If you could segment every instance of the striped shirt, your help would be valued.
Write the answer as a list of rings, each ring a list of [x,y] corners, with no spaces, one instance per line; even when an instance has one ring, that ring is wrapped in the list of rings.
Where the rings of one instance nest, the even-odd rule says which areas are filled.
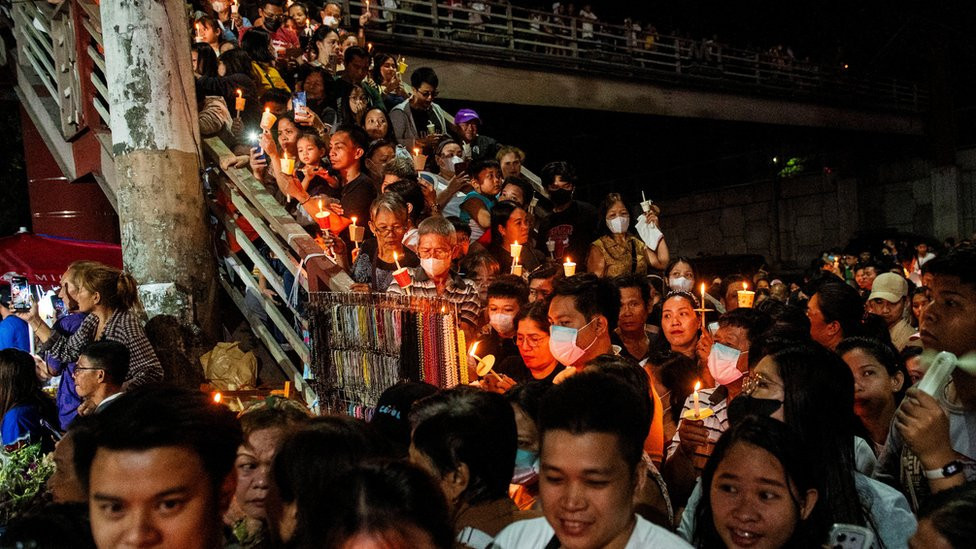
[[[129,370],[122,390],[129,390],[147,384],[161,381],[163,377],[163,369],[148,339],[138,318],[130,312],[115,312],[107,321],[100,340],[111,340],[124,344],[130,352]],[[89,314],[75,333],[67,337],[56,330],[52,336],[53,342],[48,353],[62,362],[76,362],[83,349],[89,344],[95,341],[99,318],[94,314]]]
[[[458,276],[451,276],[445,286],[443,295],[439,295],[434,281],[430,279],[421,267],[407,268],[411,276],[412,284],[410,288],[412,296],[431,299],[436,298],[441,298],[457,305],[459,319],[476,327],[481,324],[482,303],[478,291],[473,282]],[[390,285],[387,291],[394,294],[405,294],[404,290],[394,280]]]
[[[710,416],[701,420],[708,431],[708,444],[696,447],[693,462],[697,475],[700,475],[706,462],[711,454],[718,439],[729,427],[727,412],[728,401],[727,396],[728,392],[723,386],[717,388],[700,390],[699,395],[701,408],[708,407],[712,409],[714,413]],[[670,447],[667,454],[667,459],[670,459],[680,446],[680,430],[685,412],[693,408],[693,395],[689,395],[682,409],[682,418],[679,422]]]

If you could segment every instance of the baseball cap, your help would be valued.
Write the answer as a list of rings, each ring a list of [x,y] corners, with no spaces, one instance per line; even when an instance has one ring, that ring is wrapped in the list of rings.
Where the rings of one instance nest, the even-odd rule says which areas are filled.
[[[906,297],[908,293],[908,284],[904,277],[895,273],[882,273],[876,277],[873,283],[869,300],[880,298],[892,303],[897,302]]]
[[[461,109],[457,112],[454,120],[455,124],[459,124],[468,122],[473,121],[481,122],[479,115],[472,109]]]

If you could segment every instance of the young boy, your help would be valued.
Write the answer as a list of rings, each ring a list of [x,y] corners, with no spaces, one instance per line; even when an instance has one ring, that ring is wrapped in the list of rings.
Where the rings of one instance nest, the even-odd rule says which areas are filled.
[[[488,242],[481,239],[489,238],[491,221],[491,210],[497,201],[496,195],[500,192],[503,180],[501,176],[500,165],[496,160],[488,159],[472,162],[468,169],[474,191],[469,193],[461,204],[460,219],[469,224],[472,230],[471,242],[478,241],[487,246]]]
[[[478,356],[495,355],[494,375],[489,375],[484,378],[485,388],[502,391],[517,383],[528,381],[531,377],[522,359],[515,341],[517,328],[515,320],[519,313],[528,303],[528,286],[520,277],[513,275],[500,275],[488,286],[486,311],[489,323],[483,330],[484,335],[479,341]]]

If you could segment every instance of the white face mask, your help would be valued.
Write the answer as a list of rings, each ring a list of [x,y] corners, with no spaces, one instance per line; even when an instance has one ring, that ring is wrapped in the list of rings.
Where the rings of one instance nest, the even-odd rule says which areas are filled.
[[[557,361],[565,366],[573,366],[589,349],[596,342],[596,338],[585,348],[581,348],[575,344],[580,330],[585,329],[594,319],[593,319],[582,328],[578,329],[568,327],[553,325],[550,328],[550,338],[549,342],[550,350],[553,356]]]
[[[323,18],[323,24],[328,27],[333,28],[333,29],[337,27],[339,22],[334,16],[329,15]]]
[[[212,3],[212,7],[216,13],[221,13],[228,7],[227,3],[218,1]]]
[[[707,366],[710,373],[717,383],[721,385],[727,385],[741,378],[745,374],[737,368],[738,360],[743,353],[731,347],[716,342],[712,346],[707,362]]]
[[[629,216],[620,216],[612,218],[606,220],[606,224],[612,233],[617,234],[623,233],[627,231],[630,224],[630,220]]]
[[[669,278],[669,287],[675,291],[679,291],[690,292],[693,287],[693,279],[689,278],[681,277],[674,278]]]
[[[441,275],[450,268],[450,261],[448,260],[435,258],[434,257],[421,259],[420,262],[421,266],[430,278],[435,278]]]
[[[489,315],[489,322],[492,328],[501,335],[502,334],[511,334],[514,330],[514,321],[515,315],[502,313],[494,313]]]

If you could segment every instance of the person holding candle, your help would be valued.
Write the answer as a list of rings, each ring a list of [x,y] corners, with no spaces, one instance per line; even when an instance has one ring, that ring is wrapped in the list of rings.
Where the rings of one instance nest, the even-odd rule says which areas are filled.
[[[211,16],[202,16],[197,18],[194,24],[197,34],[198,43],[206,44],[212,49],[215,55],[219,55],[235,47],[237,41],[230,41],[226,40],[217,22]]]
[[[239,43],[240,33],[252,26],[251,20],[239,13],[238,7],[238,0],[213,0],[211,6],[215,15],[215,20],[221,31],[223,39],[233,44]]]
[[[477,328],[480,324],[482,305],[477,289],[471,281],[453,275],[450,271],[451,260],[456,243],[456,236],[454,228],[444,217],[434,216],[423,220],[418,227],[419,241],[417,253],[420,260],[420,269],[414,268],[408,269],[412,280],[412,295],[423,298],[444,298],[456,305],[462,326],[467,340],[476,341]],[[386,291],[396,294],[406,293],[395,281]]]
[[[663,471],[676,501],[684,501],[692,490],[695,480],[700,474],[719,437],[728,427],[728,404],[741,393],[745,375],[749,372],[749,352],[753,344],[770,325],[770,319],[762,313],[751,309],[741,309],[724,314],[719,319],[719,327],[712,342],[710,334],[704,333],[701,340],[706,341],[704,355],[708,370],[708,376],[701,376],[707,381],[714,381],[715,387],[702,389],[698,387],[686,401],[668,452],[666,465]],[[712,414],[701,419],[693,419],[702,416],[700,408],[711,408]]]
[[[373,58],[372,80],[379,87],[384,103],[387,107],[387,111],[392,110],[395,106],[408,99],[412,94],[412,87],[408,84],[404,83],[398,69],[395,57],[385,53],[377,53]]]
[[[545,257],[529,242],[531,231],[531,218],[525,209],[514,202],[508,201],[501,201],[491,209],[491,242],[486,251],[499,262],[501,270],[509,272],[513,264],[521,265],[524,273],[531,272],[540,266],[545,261]],[[512,255],[517,252],[517,256]]]
[[[601,236],[590,245],[587,257],[587,271],[602,277],[614,277],[626,274],[635,274],[646,275],[650,268],[660,269],[666,266],[668,259],[667,245],[663,243],[663,238],[658,244],[656,250],[652,250],[637,236],[628,232],[631,228],[629,211],[620,193],[610,193],[601,204],[598,212],[599,218],[605,221]]]
[[[370,208],[369,228],[376,237],[368,239],[362,244],[361,250],[353,264],[350,274],[356,283],[351,289],[355,291],[371,291],[384,292],[393,284],[393,272],[398,269],[397,262],[401,266],[413,268],[419,266],[419,258],[411,251],[403,246],[402,239],[408,225],[407,216],[407,206],[397,194],[385,193],[375,199]],[[394,254],[398,255],[394,262]]]
[[[456,130],[452,117],[433,101],[438,95],[439,80],[434,70],[428,67],[422,67],[415,70],[411,75],[410,81],[413,91],[409,98],[390,110],[390,117],[396,139],[402,145],[409,148],[431,149],[448,133]],[[431,134],[426,134],[428,124],[433,124],[435,131]]]
[[[488,317],[488,322],[479,341],[479,351],[481,356],[494,355],[496,360],[494,371],[497,375],[484,377],[484,389],[498,392],[504,392],[516,383],[529,379],[529,372],[521,361],[519,350],[516,344],[517,326],[515,319],[526,305],[528,298],[528,287],[522,278],[509,274],[502,274],[488,287],[485,311]]]
[[[232,49],[221,54],[217,64],[217,75],[209,76],[201,73],[195,80],[197,96],[222,96],[227,106],[234,106],[238,97],[238,90],[242,91],[240,97],[245,98],[246,108],[242,115],[242,122],[241,129],[245,126],[257,123],[257,112],[258,102],[257,87],[252,78],[251,60],[245,52],[239,49]]]

